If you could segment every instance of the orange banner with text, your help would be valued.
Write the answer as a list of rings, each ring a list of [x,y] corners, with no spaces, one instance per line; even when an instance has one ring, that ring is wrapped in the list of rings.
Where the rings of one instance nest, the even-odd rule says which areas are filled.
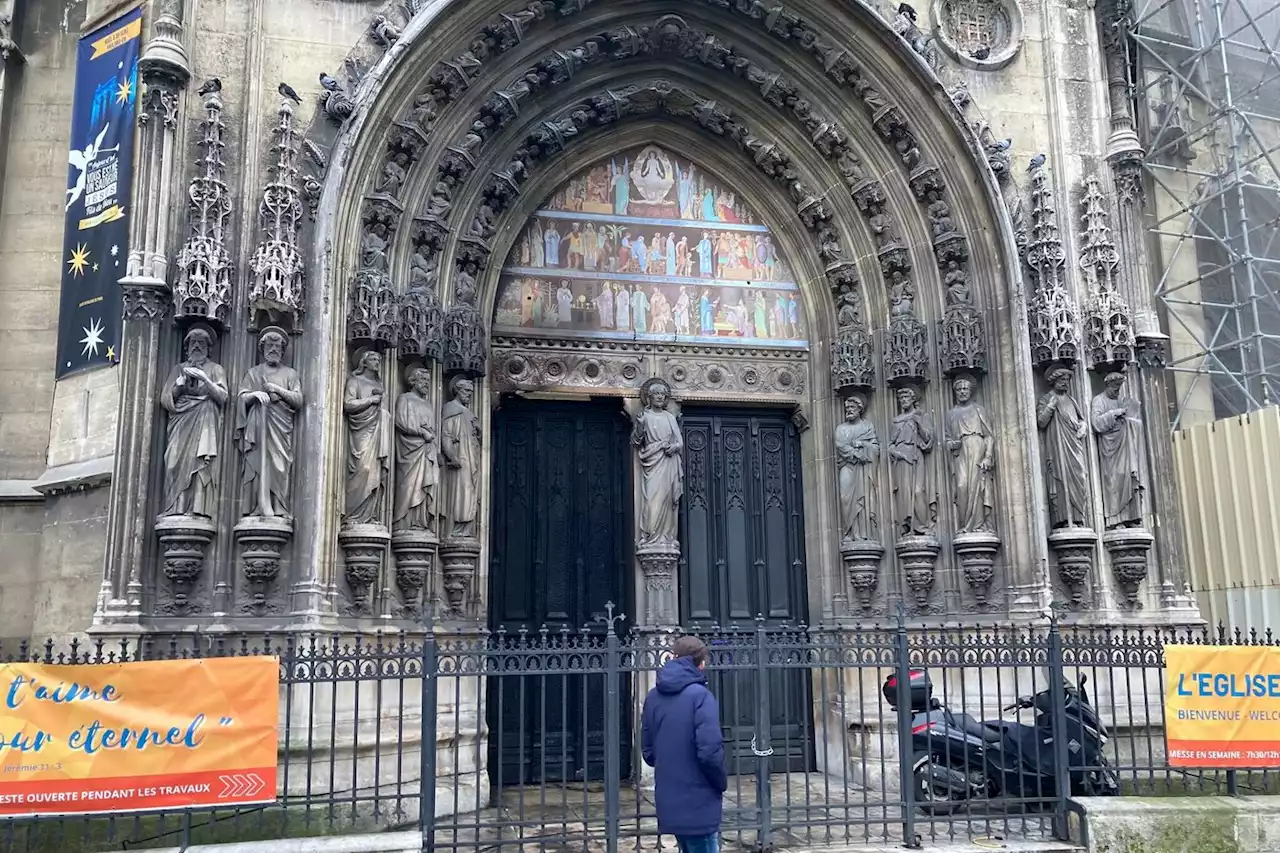
[[[0,664],[0,815],[77,814],[264,803],[275,801],[279,672],[278,660],[270,656],[91,665],[55,666],[22,663]]]
[[[1168,763],[1175,767],[1212,768],[1280,768],[1280,648],[1227,646],[1165,646],[1165,721]]]

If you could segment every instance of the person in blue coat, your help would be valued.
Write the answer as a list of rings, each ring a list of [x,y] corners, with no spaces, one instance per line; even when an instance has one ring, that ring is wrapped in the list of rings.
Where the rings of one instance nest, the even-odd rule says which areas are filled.
[[[717,853],[723,810],[723,795],[728,787],[718,702],[709,690],[704,669],[708,655],[707,645],[693,636],[678,638],[672,649],[674,657],[658,671],[656,687],[646,696],[642,716],[642,752],[644,761],[655,770],[656,804],[659,834],[675,835],[681,853]]]

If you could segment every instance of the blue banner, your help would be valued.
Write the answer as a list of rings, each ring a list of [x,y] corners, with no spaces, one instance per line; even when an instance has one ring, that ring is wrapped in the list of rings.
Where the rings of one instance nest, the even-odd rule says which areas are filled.
[[[119,279],[126,275],[138,83],[137,69],[142,35],[142,12],[139,7],[81,39],[78,46],[67,188],[56,374],[58,378],[118,361],[122,321]]]

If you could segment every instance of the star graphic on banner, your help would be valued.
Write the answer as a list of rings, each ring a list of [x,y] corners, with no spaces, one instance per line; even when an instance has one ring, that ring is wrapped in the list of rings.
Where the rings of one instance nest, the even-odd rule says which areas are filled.
[[[110,361],[116,361],[116,355],[114,346],[108,345],[106,353],[106,358]]]
[[[95,261],[92,266],[92,270],[95,272],[99,271],[99,264]]]
[[[67,262],[73,275],[83,275],[88,265],[88,260],[90,251],[82,242],[73,251],[71,257]]]
[[[86,336],[79,341],[83,346],[82,355],[96,357],[98,353],[98,349],[103,343],[102,334],[104,327],[98,319],[92,318],[89,327],[81,327]]]
[[[119,252],[119,248],[118,244],[112,244],[110,251],[111,256],[114,257],[118,256]]]
[[[116,103],[121,104],[128,103],[131,97],[133,87],[132,80],[127,78],[118,84],[118,88],[116,94]]]

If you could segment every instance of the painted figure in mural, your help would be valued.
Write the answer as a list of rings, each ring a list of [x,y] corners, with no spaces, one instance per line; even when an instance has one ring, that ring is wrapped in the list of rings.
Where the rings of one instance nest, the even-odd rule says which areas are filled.
[[[1089,486],[1085,442],[1089,424],[1079,404],[1070,393],[1072,371],[1064,366],[1049,371],[1046,377],[1051,389],[1041,397],[1037,412],[1039,428],[1043,435],[1050,527],[1087,527]]]
[[[797,294],[793,293],[787,299],[787,307],[790,332],[790,337],[797,339],[802,338],[802,333],[800,325],[799,308],[799,300]]]
[[[571,269],[584,269],[584,239],[580,223],[574,222],[566,241],[568,245],[566,266]]]
[[[630,179],[628,174],[630,170],[630,163],[629,158],[623,161],[625,162],[620,170],[615,159],[610,165],[610,182],[613,194],[614,214],[618,216],[626,216],[629,208]]]
[[[765,295],[763,291],[757,291],[754,298],[753,305],[753,314],[755,337],[762,339],[766,339],[770,338],[770,333],[768,319],[768,310]]]
[[[771,319],[771,337],[782,339],[791,337],[788,325],[788,299],[786,294],[776,294]]]
[[[946,439],[953,463],[954,502],[957,510],[957,533],[994,532],[994,435],[985,409],[973,400],[974,383],[973,378],[961,375],[953,380],[954,407],[946,415]]]
[[[640,285],[636,285],[631,295],[632,303],[632,318],[634,331],[639,334],[645,334],[648,330],[648,321],[650,306],[649,298]]]
[[[560,267],[560,250],[562,239],[560,234],[554,222],[548,224],[544,235],[545,257],[545,267]]]
[[[676,236],[674,232],[670,232],[665,242],[666,264],[666,274],[673,277],[678,274],[678,256]]]
[[[690,277],[692,274],[692,262],[687,235],[681,235],[676,245],[676,275],[682,277]]]
[[[625,228],[622,232],[617,249],[616,260],[614,266],[614,270],[618,272],[627,272],[631,262],[631,242],[630,231]]]
[[[546,267],[545,241],[543,231],[539,220],[535,219],[531,227],[531,239],[530,239],[532,258],[532,266],[538,268]]]
[[[646,246],[643,234],[636,237],[632,244],[632,253],[640,273],[645,274],[649,274],[650,258],[650,254]]]
[[[583,234],[582,248],[583,256],[583,267],[585,270],[592,271],[596,270],[598,258],[597,241],[597,234],[594,224],[588,223]]]
[[[521,326],[533,326],[533,308],[536,296],[535,294],[536,280],[529,278],[525,278],[520,281],[520,296]]]
[[[752,337],[754,333],[753,319],[751,312],[746,303],[746,297],[740,293],[737,304],[725,306],[724,314],[738,336],[745,337]]]
[[[631,442],[637,447],[642,470],[641,501],[638,522],[638,548],[663,547],[678,550],[679,503],[683,492],[682,432],[676,416],[667,409],[671,389],[662,379],[649,379],[641,389],[641,401],[644,407],[635,420]]]
[[[713,261],[714,263],[713,248],[709,232],[703,230],[701,239],[697,246],[697,252],[699,256],[700,271],[700,275],[706,278],[713,277],[714,273]]]
[[[693,166],[680,171],[678,182],[678,200],[680,210],[679,214],[682,219],[695,219],[693,206],[694,200],[694,185]]]
[[[184,339],[186,359],[173,369],[161,393],[161,404],[169,414],[166,431],[164,494],[162,516],[186,515],[212,517],[217,496],[218,470],[218,449],[224,408],[229,395],[224,369],[209,358],[214,339],[212,331],[202,326],[197,326],[188,331]]]
[[[673,310],[673,315],[675,330],[678,334],[694,334],[691,322],[691,300],[686,286],[680,286],[678,297]]]
[[[931,534],[936,523],[937,511],[936,495],[933,490],[928,467],[928,457],[934,446],[933,432],[926,415],[918,410],[918,394],[914,388],[902,387],[896,393],[899,409],[891,424],[889,454],[893,480],[893,499],[894,521],[898,534],[904,536]]]
[[[706,336],[715,336],[715,313],[720,300],[712,300],[710,289],[704,288],[699,301],[700,334]]]
[[[562,326],[568,326],[572,325],[573,319],[572,315],[573,293],[567,280],[562,280],[557,290],[556,295],[558,324]]]
[[[668,334],[672,332],[672,311],[670,303],[660,287],[654,286],[652,290],[650,302],[653,318],[651,331],[658,334]]]
[[[599,326],[603,329],[610,329],[614,327],[614,294],[610,282],[605,282],[596,296],[594,302],[599,318]]]
[[[357,367],[347,379],[344,391],[343,410],[347,425],[347,450],[345,492],[345,522],[352,524],[371,524],[381,520],[382,500],[391,457],[391,433],[388,412],[383,405],[384,387],[381,376],[381,357],[376,351],[366,351],[360,356]]]
[[[615,308],[616,330],[623,332],[631,331],[631,294],[626,285],[618,284],[615,290]]]
[[[481,438],[479,421],[470,409],[475,385],[469,380],[459,375],[450,382],[451,400],[443,407],[441,425],[441,447],[445,461],[443,512],[446,524],[445,537],[456,539],[474,539],[478,534],[479,496],[479,473],[481,461]]]
[[[395,423],[396,435],[396,476],[393,521],[393,528],[403,530],[429,530],[437,513],[436,492],[440,480],[434,410],[430,397],[431,372],[419,367],[410,371],[408,378],[411,390],[399,396],[396,403]]]
[[[262,362],[249,369],[243,378],[238,395],[235,430],[235,440],[243,458],[241,489],[241,516],[291,517],[291,478],[294,460],[293,444],[296,414],[304,403],[299,374],[283,363],[288,337],[279,327],[267,327],[258,338]]]
[[[771,236],[765,236],[766,256],[766,278],[770,281],[777,281],[777,269],[778,261],[775,247],[773,246]]]
[[[1105,525],[1107,530],[1141,526],[1145,490],[1143,432],[1139,403],[1123,392],[1125,376],[1118,372],[1107,375],[1104,381],[1105,390],[1094,398],[1092,405],[1092,426],[1098,437],[1098,445]]]
[[[712,222],[719,221],[716,212],[716,206],[715,197],[712,189],[708,187],[705,191],[702,199],[701,208],[701,219],[705,221]]]
[[[880,444],[873,425],[864,418],[866,398],[856,393],[844,401],[845,421],[835,429],[835,446],[838,469],[838,479],[840,506],[841,542],[874,541],[878,536],[878,525],[875,510],[875,472],[880,450]]]

